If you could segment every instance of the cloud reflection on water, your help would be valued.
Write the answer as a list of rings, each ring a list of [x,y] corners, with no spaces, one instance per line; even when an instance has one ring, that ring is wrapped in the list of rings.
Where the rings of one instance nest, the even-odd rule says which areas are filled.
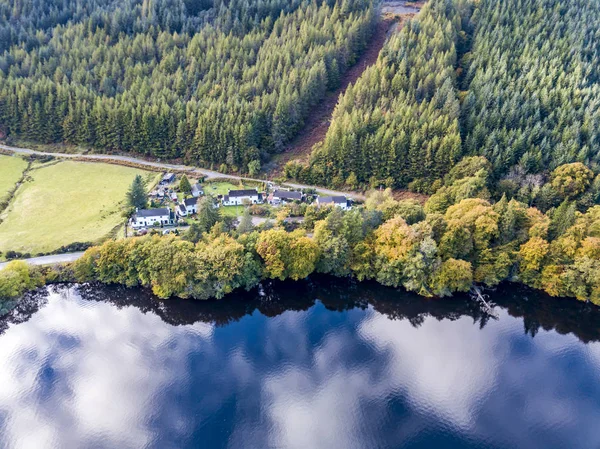
[[[406,320],[392,320],[373,309],[331,313],[320,304],[304,312],[289,311],[269,319],[257,313],[221,328],[202,322],[174,327],[153,313],[100,301],[84,301],[72,290],[50,294],[48,304],[24,323],[11,326],[0,338],[0,448],[152,447],[311,448],[342,448],[399,447],[403,444],[424,442],[434,431],[440,442],[446,437],[484,447],[575,447],[597,447],[600,443],[600,389],[600,343],[582,344],[575,336],[542,331],[533,339],[523,333],[523,322],[502,312],[500,319],[481,329],[469,316],[452,321],[425,317],[416,328]]]

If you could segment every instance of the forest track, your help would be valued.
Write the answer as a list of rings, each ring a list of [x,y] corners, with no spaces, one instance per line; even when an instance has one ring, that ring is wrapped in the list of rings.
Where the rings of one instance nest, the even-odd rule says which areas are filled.
[[[312,112],[306,121],[303,129],[282,153],[273,156],[270,162],[263,167],[264,171],[272,177],[280,176],[286,163],[292,160],[296,160],[304,163],[308,162],[313,146],[318,143],[323,141],[329,128],[332,116],[339,99],[343,95],[350,84],[354,84],[368,67],[376,63],[380,52],[390,34],[400,30],[407,19],[413,17],[415,13],[397,14],[386,13],[378,23],[374,32],[373,36],[366,49],[355,64],[342,76],[340,87],[334,91],[328,92],[323,100]]]
[[[78,154],[56,153],[46,152],[0,144],[0,150],[10,153],[27,155],[50,156],[56,158],[79,161],[90,162],[100,162],[128,166],[132,164],[137,168],[157,169],[166,172],[173,171],[185,173],[191,176],[198,176],[203,177],[208,180],[215,179],[223,179],[247,181],[263,183],[266,179],[254,178],[222,173],[206,169],[185,165],[150,161],[137,157],[115,155],[95,154]],[[367,198],[362,192],[350,191],[338,191],[311,185],[288,182],[283,182],[281,186],[299,189],[313,189],[317,192],[324,195],[343,196],[356,200],[363,201]]]

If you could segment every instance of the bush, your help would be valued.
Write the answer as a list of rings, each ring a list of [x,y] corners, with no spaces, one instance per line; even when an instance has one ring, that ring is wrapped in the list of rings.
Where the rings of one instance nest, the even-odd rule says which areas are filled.
[[[0,273],[0,301],[10,300],[17,298],[27,291],[43,285],[44,279],[39,269],[34,267],[29,266],[26,262],[20,261],[12,261]]]

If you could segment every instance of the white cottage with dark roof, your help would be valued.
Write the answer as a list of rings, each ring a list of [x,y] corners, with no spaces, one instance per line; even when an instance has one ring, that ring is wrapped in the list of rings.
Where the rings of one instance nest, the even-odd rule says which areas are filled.
[[[202,196],[204,193],[201,185],[197,183],[192,186],[192,190],[191,192],[192,196],[196,198]]]
[[[344,196],[327,196],[323,197],[318,197],[316,201],[317,205],[322,206],[332,206],[341,208],[343,210],[347,210],[351,209],[350,201]]]
[[[140,228],[161,225],[172,225],[174,222],[174,218],[170,209],[168,208],[160,208],[156,209],[145,209],[137,210],[133,217],[131,218],[130,223],[133,228]]]
[[[262,203],[262,195],[258,193],[256,189],[248,189],[246,190],[230,190],[228,195],[225,195],[222,200],[222,204],[225,206],[242,205],[246,203],[253,204],[257,204]]]
[[[197,206],[198,198],[187,198],[180,203],[177,208],[177,216],[183,217],[197,213]]]
[[[302,193],[300,192],[281,190],[275,190],[268,198],[270,204],[274,205],[278,205],[283,203],[287,203],[295,201],[302,201],[303,197]]]

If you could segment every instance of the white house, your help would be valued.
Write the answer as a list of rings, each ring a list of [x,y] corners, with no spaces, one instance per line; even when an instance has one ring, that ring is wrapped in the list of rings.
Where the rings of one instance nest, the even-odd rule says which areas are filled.
[[[192,190],[191,193],[194,198],[196,198],[200,196],[204,193],[202,189],[201,185],[196,183],[192,186]]]
[[[302,192],[297,192],[282,190],[275,190],[268,198],[269,203],[273,205],[278,205],[284,203],[284,204],[289,202],[298,201],[302,201],[303,197]]]
[[[193,214],[197,213],[197,198],[189,198],[184,200],[178,205],[177,210],[177,216],[184,217]]]
[[[246,203],[253,204],[257,204],[262,203],[262,195],[257,192],[256,189],[250,189],[246,190],[230,190],[228,195],[224,195],[222,202],[223,206],[242,205]]]
[[[159,208],[157,209],[147,209],[137,210],[133,217],[131,218],[130,223],[133,228],[140,228],[158,225],[172,225],[174,222],[174,218],[169,208]]]
[[[333,206],[341,208],[343,210],[351,210],[351,205],[347,198],[343,196],[329,196],[325,197],[318,197],[316,201],[317,205],[322,206]]]

